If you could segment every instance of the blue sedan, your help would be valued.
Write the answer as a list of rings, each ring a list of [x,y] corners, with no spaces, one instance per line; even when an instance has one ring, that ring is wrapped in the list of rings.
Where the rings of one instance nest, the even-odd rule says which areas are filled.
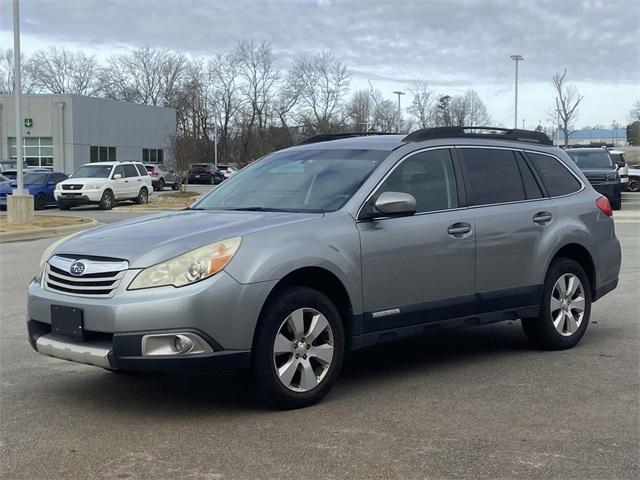
[[[24,187],[34,198],[34,206],[36,210],[40,210],[49,205],[57,205],[53,194],[56,184],[68,178],[66,174],[58,172],[34,172],[24,174]],[[10,195],[17,185],[16,180],[9,183],[0,184],[0,207],[6,208],[7,200],[7,195]]]

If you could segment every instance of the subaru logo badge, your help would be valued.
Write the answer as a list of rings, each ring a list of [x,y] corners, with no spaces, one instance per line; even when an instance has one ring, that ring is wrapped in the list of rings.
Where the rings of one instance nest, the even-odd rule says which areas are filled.
[[[70,273],[73,275],[77,276],[81,276],[84,272],[86,268],[85,264],[80,261],[76,261],[71,264],[70,269]]]

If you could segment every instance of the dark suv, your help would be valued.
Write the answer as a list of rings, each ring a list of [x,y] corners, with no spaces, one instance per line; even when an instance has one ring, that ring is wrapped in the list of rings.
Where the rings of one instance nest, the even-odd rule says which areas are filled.
[[[192,184],[198,183],[205,184],[218,184],[225,180],[224,174],[212,163],[200,163],[198,164],[193,164],[187,175],[187,183]]]
[[[608,198],[613,210],[621,210],[621,183],[617,166],[606,148],[592,147],[581,147],[579,148],[570,148],[566,150],[569,155],[584,174],[596,191],[604,195]]]

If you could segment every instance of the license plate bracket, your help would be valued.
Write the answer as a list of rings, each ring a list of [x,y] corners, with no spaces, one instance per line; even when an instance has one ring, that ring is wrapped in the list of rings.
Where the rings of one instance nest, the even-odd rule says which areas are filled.
[[[68,336],[75,338],[77,340],[84,340],[83,312],[81,308],[56,305],[51,305],[51,332],[54,334]]]

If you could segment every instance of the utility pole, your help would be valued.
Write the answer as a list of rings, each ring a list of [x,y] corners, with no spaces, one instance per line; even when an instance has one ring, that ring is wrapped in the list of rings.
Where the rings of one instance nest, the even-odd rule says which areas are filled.
[[[397,95],[397,116],[396,133],[400,133],[401,115],[401,96],[406,94],[404,92],[398,91],[394,91],[393,93]]]
[[[14,53],[14,100],[16,135],[15,133],[16,145],[17,175],[17,188],[13,190],[12,194],[7,197],[7,222],[13,224],[21,224],[32,223],[34,207],[33,198],[28,191],[24,191],[23,164],[22,118],[21,99],[21,70],[20,37],[19,0],[13,0]]]
[[[214,123],[214,163],[217,168],[218,162],[218,150],[217,131],[217,123]]]
[[[525,59],[521,55],[515,54],[510,57],[515,63],[515,97],[514,128],[517,128],[518,124],[518,63]]]

